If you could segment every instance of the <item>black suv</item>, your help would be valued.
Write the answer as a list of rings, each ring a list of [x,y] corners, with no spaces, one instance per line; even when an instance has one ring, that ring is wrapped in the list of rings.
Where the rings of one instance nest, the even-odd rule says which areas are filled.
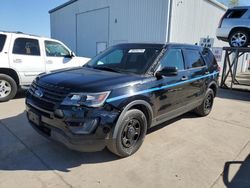
[[[217,83],[219,74],[217,63],[212,53],[209,49],[191,45],[173,44],[119,44],[108,49],[93,59],[82,68],[78,68],[58,71],[48,74],[40,75],[32,84],[27,94],[26,102],[27,108],[27,116],[31,124],[38,132],[47,137],[62,143],[72,149],[80,151],[96,151],[104,149],[107,146],[110,151],[122,157],[130,156],[139,149],[143,142],[145,136],[148,129],[154,126],[192,110],[201,116],[205,116],[209,114],[212,108],[217,89]]]

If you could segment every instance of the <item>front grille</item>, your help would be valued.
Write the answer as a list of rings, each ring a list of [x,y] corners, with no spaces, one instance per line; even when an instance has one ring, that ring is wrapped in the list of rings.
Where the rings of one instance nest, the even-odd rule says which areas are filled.
[[[56,105],[60,104],[66,96],[70,93],[70,89],[49,84],[39,83],[38,83],[34,81],[30,87],[29,91],[32,96],[33,100],[36,104],[39,107],[43,108],[47,110],[52,111],[54,110]],[[42,91],[43,95],[43,96],[40,97],[35,94],[35,91],[38,90]]]

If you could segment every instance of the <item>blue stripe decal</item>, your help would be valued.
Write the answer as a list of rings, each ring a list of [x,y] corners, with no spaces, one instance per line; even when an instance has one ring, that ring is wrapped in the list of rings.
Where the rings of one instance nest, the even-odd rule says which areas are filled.
[[[215,76],[215,75],[219,74],[219,72],[216,72],[202,76],[191,79],[184,81],[179,82],[174,84],[171,84],[159,87],[149,89],[140,91],[130,94],[123,95],[107,99],[106,102],[111,102],[126,98],[137,95],[148,93],[155,91],[159,91],[160,90],[169,88],[173,87],[187,83],[202,79],[202,78],[206,78],[211,76]]]

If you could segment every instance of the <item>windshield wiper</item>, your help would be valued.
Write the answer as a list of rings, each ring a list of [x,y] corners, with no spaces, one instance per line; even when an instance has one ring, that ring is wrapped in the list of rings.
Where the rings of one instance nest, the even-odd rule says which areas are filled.
[[[117,70],[106,66],[94,66],[96,67],[92,67],[92,68],[100,70],[108,71],[120,73],[121,72]]]

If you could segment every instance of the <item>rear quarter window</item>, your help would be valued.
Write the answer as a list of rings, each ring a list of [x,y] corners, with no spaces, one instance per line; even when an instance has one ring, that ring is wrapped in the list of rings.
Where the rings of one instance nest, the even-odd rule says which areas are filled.
[[[240,18],[246,13],[247,9],[229,9],[226,13],[225,18]]]
[[[210,49],[204,48],[203,53],[202,51],[202,56],[208,66],[217,66],[217,62],[214,55]]]
[[[0,52],[2,52],[6,39],[6,35],[0,34]]]

